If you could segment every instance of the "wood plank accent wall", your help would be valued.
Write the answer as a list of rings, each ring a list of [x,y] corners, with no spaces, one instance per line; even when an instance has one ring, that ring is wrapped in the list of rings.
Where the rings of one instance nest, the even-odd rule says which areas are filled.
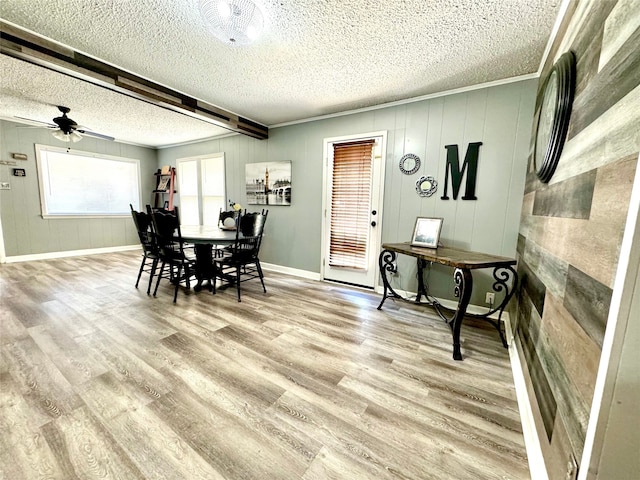
[[[568,138],[555,175],[547,186],[539,182],[532,170],[530,154],[518,245],[519,270],[522,281],[519,293],[515,331],[526,365],[525,375],[550,480],[565,478],[566,466],[571,455],[581,459],[614,281],[640,145],[640,48],[640,3],[635,0],[599,1],[571,2],[542,74],[542,80],[562,53],[571,49],[577,57],[577,85]]]

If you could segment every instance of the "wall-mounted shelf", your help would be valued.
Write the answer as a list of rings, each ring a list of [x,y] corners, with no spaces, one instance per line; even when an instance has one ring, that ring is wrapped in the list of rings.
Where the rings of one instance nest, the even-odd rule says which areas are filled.
[[[176,193],[175,186],[176,171],[174,167],[171,167],[168,171],[168,173],[162,173],[162,169],[158,169],[154,174],[156,177],[156,187],[152,192],[152,203],[155,208],[163,208],[170,211],[174,209],[174,194]]]

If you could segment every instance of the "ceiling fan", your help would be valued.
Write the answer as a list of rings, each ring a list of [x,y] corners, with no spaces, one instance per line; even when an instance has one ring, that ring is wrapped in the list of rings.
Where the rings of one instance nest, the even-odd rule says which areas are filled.
[[[62,113],[62,116],[55,117],[52,124],[22,117],[14,117],[31,122],[40,123],[48,128],[55,129],[53,135],[55,138],[64,142],[77,142],[82,139],[83,135],[86,135],[107,140],[113,141],[114,137],[90,131],[87,127],[80,126],[72,119],[66,115],[70,112],[70,108],[63,106],[57,106],[58,110]]]

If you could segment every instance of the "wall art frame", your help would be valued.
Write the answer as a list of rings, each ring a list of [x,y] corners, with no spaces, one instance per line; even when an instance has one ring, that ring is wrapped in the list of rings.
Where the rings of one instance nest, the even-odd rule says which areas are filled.
[[[292,187],[291,176],[291,161],[282,161],[278,162],[264,162],[245,164],[245,183],[247,204],[252,205],[272,205],[291,206],[291,200]]]
[[[443,218],[439,217],[417,217],[416,220],[411,241],[412,246],[428,248],[438,248],[439,240],[443,222]]]

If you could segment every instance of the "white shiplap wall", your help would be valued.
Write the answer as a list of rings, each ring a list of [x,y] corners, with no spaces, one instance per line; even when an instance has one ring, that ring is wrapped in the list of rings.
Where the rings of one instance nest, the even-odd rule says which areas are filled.
[[[238,135],[156,151],[130,145],[85,138],[77,148],[142,159],[143,203],[153,186],[153,171],[163,164],[175,164],[177,158],[224,151],[227,164],[227,197],[247,206],[244,191],[244,164],[258,162],[291,160],[293,188],[291,207],[271,207],[262,254],[263,262],[302,271],[319,273],[321,257],[323,138],[383,130],[388,132],[384,201],[382,222],[383,242],[409,241],[416,216],[444,216],[442,242],[448,245],[514,257],[521,208],[534,105],[536,79],[522,81],[303,123],[273,128],[267,141],[260,141]],[[0,192],[0,209],[7,257],[137,244],[137,239],[131,219],[43,220],[40,216],[34,147],[35,143],[54,144],[47,130],[16,128],[17,124],[2,121],[0,152],[5,160],[13,152],[26,152],[29,156],[26,179],[11,179],[13,190]],[[476,190],[478,201],[443,200],[446,152],[445,145],[458,144],[462,162],[468,143],[481,141]],[[436,295],[453,298],[449,269],[434,267],[432,284]],[[401,273],[394,281],[400,289],[415,291],[415,263],[409,259],[400,259]],[[438,192],[430,198],[420,198],[415,192],[415,182],[422,175],[433,175],[439,182]],[[412,176],[403,175],[398,168],[399,158],[406,153],[415,153],[423,160],[420,170]],[[476,294],[471,303],[482,304],[487,274],[478,272]],[[0,165],[0,180],[9,179],[10,167]]]
[[[526,80],[447,96],[271,129],[269,139],[265,141],[235,136],[158,151],[159,164],[174,164],[177,158],[224,151],[226,158],[228,197],[247,207],[244,191],[244,165],[248,163],[292,160],[292,207],[269,207],[268,233],[261,255],[264,262],[310,272],[319,272],[321,259],[323,138],[383,130],[388,132],[385,187],[382,225],[384,242],[408,241],[417,216],[444,216],[442,242],[453,246],[509,256],[515,253],[535,99],[536,80]],[[445,145],[458,144],[462,162],[468,143],[481,141],[476,190],[478,201],[462,201],[463,187],[458,200],[441,201],[444,185],[446,152]],[[415,183],[421,175],[433,175],[439,182],[438,192],[430,198],[419,198],[415,191]],[[401,274],[396,280],[400,289],[415,290],[415,263],[404,258],[401,262]],[[397,166],[403,153],[415,153],[423,160],[420,170],[412,176],[402,175]],[[436,296],[452,297],[450,269],[434,269],[433,276],[443,276],[443,282],[433,282]],[[484,286],[480,286],[471,302],[484,304]]]

